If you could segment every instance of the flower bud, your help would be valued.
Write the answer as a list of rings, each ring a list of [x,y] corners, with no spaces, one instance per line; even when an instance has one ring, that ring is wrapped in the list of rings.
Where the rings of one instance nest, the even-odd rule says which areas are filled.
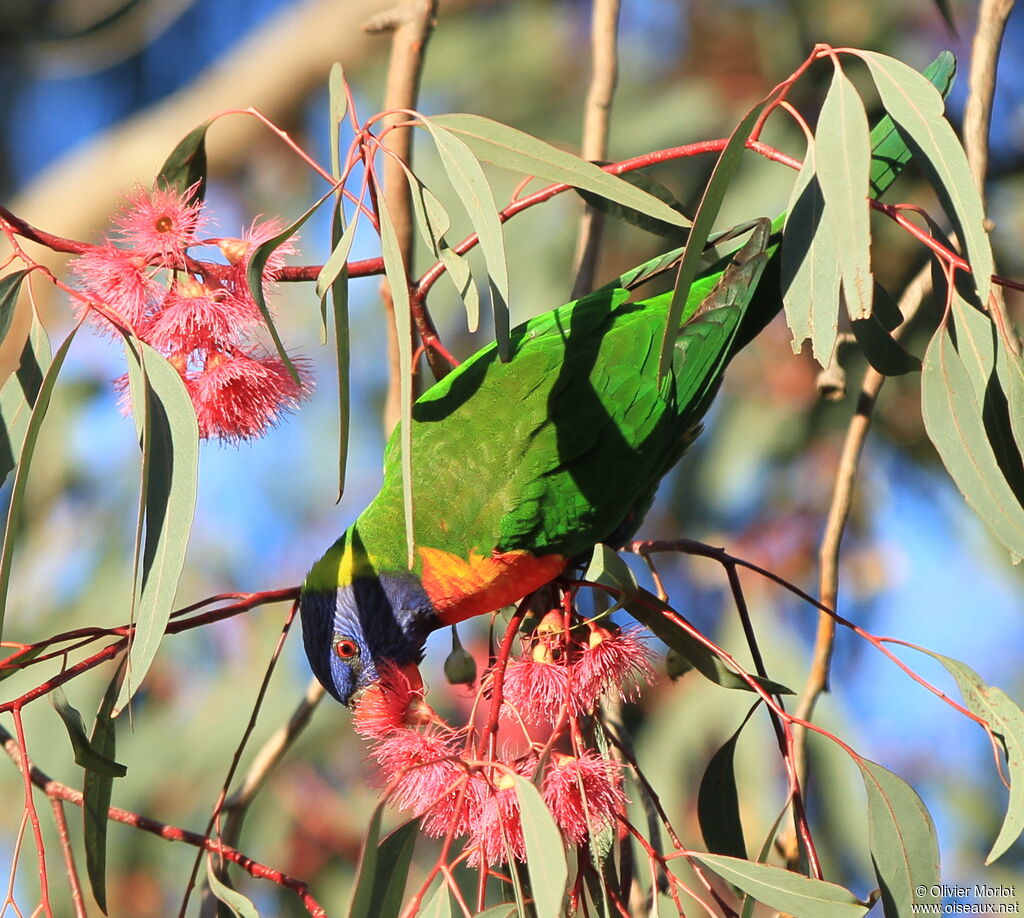
[[[471,685],[475,682],[477,675],[477,669],[476,662],[472,655],[465,650],[461,644],[455,627],[452,626],[452,649],[444,662],[444,671],[447,681],[453,685]]]
[[[217,244],[223,254],[229,263],[233,265],[237,265],[242,263],[249,252],[250,248],[250,243],[246,240],[234,238],[222,238],[217,240]]]

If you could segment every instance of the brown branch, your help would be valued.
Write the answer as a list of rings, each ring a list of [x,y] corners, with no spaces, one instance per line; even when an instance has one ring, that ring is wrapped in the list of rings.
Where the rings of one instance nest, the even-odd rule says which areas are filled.
[[[587,160],[598,161],[607,159],[611,107],[618,76],[617,41],[620,0],[593,0],[591,30],[592,74],[584,111],[581,157]],[[576,299],[593,288],[604,225],[603,214],[586,204],[581,219],[575,259],[575,278],[571,298]]]
[[[395,129],[399,125],[409,122],[409,116],[397,110],[412,110],[416,108],[426,48],[435,22],[437,7],[437,0],[404,0],[394,8],[365,26],[371,32],[392,31],[392,40],[383,107],[389,113],[382,118],[381,145],[392,154],[384,157],[382,172],[384,193],[387,199],[410,289],[414,243],[411,195],[403,165],[412,166],[412,131],[407,127]],[[387,280],[381,280],[381,294],[387,318],[389,379],[384,415],[385,430],[391,432],[400,420],[402,387],[415,384],[402,378],[399,368],[399,343],[392,294]],[[429,348],[425,351],[435,373],[442,375],[449,369],[442,363],[435,368],[436,354]],[[407,344],[412,349],[416,346],[414,340]]]
[[[973,40],[969,76],[969,94],[965,108],[963,128],[965,150],[984,204],[989,154],[989,134],[998,58],[1007,20],[1016,0],[981,0],[977,29]],[[990,304],[1000,328],[1006,332],[1002,338],[1013,352],[1020,353],[1020,347],[1009,320],[1002,291],[995,287],[990,298]],[[991,228],[990,222],[986,221],[987,228]]]
[[[973,41],[968,79],[969,95],[965,108],[963,126],[964,144],[969,163],[983,198],[985,178],[988,169],[989,133],[998,59],[1007,19],[1015,4],[1015,0],[981,0],[977,28]]]
[[[76,918],[87,918],[83,892],[75,859],[63,806],[63,801],[56,798],[51,798],[51,803],[65,864],[65,868],[71,888],[72,901]]]
[[[169,841],[188,844],[218,855],[240,866],[255,878],[268,880],[296,892],[310,916],[314,918],[326,918],[327,912],[309,892],[308,884],[269,866],[256,861],[232,847],[199,834],[111,805],[108,809],[108,820],[131,826]],[[83,808],[83,792],[52,779],[23,756],[22,749],[18,742],[4,727],[0,726],[0,743],[21,774],[25,775],[26,763],[31,783],[40,789],[50,800],[60,800]]]

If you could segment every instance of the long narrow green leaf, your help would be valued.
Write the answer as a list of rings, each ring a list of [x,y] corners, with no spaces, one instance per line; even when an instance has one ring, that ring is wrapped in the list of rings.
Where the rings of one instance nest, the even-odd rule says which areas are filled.
[[[125,766],[113,760],[94,747],[86,732],[85,725],[80,712],[69,703],[62,688],[58,687],[50,693],[50,701],[62,720],[68,733],[73,749],[75,763],[86,769],[105,775],[123,777],[127,771]]]
[[[822,107],[815,135],[816,143],[815,164],[823,198],[825,218],[836,226],[833,235],[837,237],[841,228],[843,243],[838,249],[840,278],[847,308],[852,319],[862,319],[871,314],[873,283],[870,266],[870,243],[871,239],[867,201],[871,155],[868,120],[859,95],[837,60],[831,84]]]
[[[466,211],[479,238],[480,247],[487,266],[498,353],[502,360],[510,360],[509,280],[503,233],[492,191],[482,167],[470,147],[453,133],[431,121],[427,124],[448,178]]]
[[[9,500],[0,561],[0,641],[2,637],[13,555],[13,545],[17,531],[29,470],[43,420],[48,409],[55,382],[77,331],[80,326],[76,326],[57,350],[39,386],[27,425]]]
[[[15,313],[22,284],[29,272],[26,268],[12,272],[0,279],[0,344],[5,340],[10,329]]]
[[[412,362],[410,305],[407,275],[394,225],[386,199],[379,192],[378,197],[381,242],[386,278],[390,287],[394,311],[399,352],[399,366],[401,399],[400,422],[400,441],[403,490],[403,507],[408,564],[411,570],[414,560],[415,536],[413,518],[411,413],[412,409]]]
[[[861,771],[868,797],[869,846],[886,918],[908,918],[915,913],[915,904],[940,902],[930,891],[936,888],[940,878],[940,863],[938,842],[934,823],[923,802],[914,789],[896,774],[869,760],[860,759],[857,763]],[[925,895],[918,893],[923,887]]]
[[[354,241],[359,219],[359,211],[357,210],[351,222],[339,233],[332,231],[332,250],[328,258],[322,266],[316,280],[315,291],[318,298],[323,299],[332,288],[335,282],[347,268],[347,262]],[[341,220],[340,210],[335,210],[334,217],[340,224]]]
[[[860,918],[868,909],[842,886],[828,882],[809,878],[782,868],[720,855],[696,853],[693,857],[707,866],[721,877],[746,892],[765,905],[789,913],[796,918]]]
[[[331,175],[336,181],[340,179],[341,170],[340,157],[340,140],[339,131],[348,109],[348,98],[345,90],[346,82],[342,65],[338,62],[334,62],[331,67],[328,79],[330,129],[329,140],[331,163]]]
[[[1024,455],[1024,358],[1010,350],[1000,338],[997,356],[996,370],[1008,403],[1008,411],[1011,428],[1018,453]],[[0,404],[3,397],[0,392]]]
[[[605,172],[595,165],[512,127],[477,115],[457,113],[440,115],[426,119],[428,129],[433,125],[442,126],[458,136],[481,158],[498,166],[554,182],[561,182],[587,191],[677,226],[689,226],[686,218],[664,202],[618,177]]]
[[[2,483],[18,462],[32,410],[36,402],[43,378],[50,361],[49,341],[41,325],[34,319],[21,356],[18,369],[7,379],[0,390],[0,483]]]
[[[212,856],[207,855],[205,859],[207,880],[211,893],[222,903],[226,905],[235,918],[260,918],[258,911],[253,903],[246,896],[222,882],[218,877],[212,863]]]
[[[513,779],[520,808],[522,827],[527,857],[527,865],[537,918],[560,918],[568,875],[563,839],[551,814],[536,787],[524,777],[514,774]]]
[[[467,327],[470,332],[475,332],[479,324],[479,294],[471,273],[469,262],[452,249],[445,237],[451,226],[450,216],[440,201],[420,179],[406,167],[405,172],[409,186],[415,220],[422,239],[436,258],[440,259],[445,266],[447,276],[454,286],[467,311]]]
[[[973,281],[982,305],[988,302],[994,265],[989,237],[985,230],[983,205],[964,151],[944,114],[943,97],[931,82],[906,64],[877,52],[857,51],[867,64],[886,110],[920,153],[919,162],[930,178],[935,189],[958,233],[973,271]]]
[[[158,187],[174,189],[183,195],[190,188],[196,186],[191,201],[202,201],[205,195],[207,171],[207,158],[205,145],[206,133],[213,122],[209,119],[192,130],[179,142],[158,171],[156,181]]]
[[[702,643],[664,615],[664,611],[674,611],[652,594],[640,587],[633,598],[628,598],[623,604],[627,612],[639,622],[649,628],[656,636],[679,654],[706,678],[726,688],[753,691],[747,681],[727,666],[721,658]],[[770,694],[794,695],[791,689],[773,680],[752,676],[752,680]]]
[[[1004,478],[988,438],[969,372],[945,328],[939,328],[927,348],[922,371],[922,413],[926,431],[954,481],[970,505],[998,538],[1018,557],[1024,556],[1024,510]]]
[[[876,370],[886,376],[895,376],[921,371],[921,361],[897,342],[873,313],[869,318],[851,321],[851,326],[854,336],[870,365]]]
[[[448,884],[443,876],[439,878],[438,887],[416,914],[421,918],[454,918],[450,894]]]
[[[87,768],[83,783],[83,830],[87,872],[94,898],[103,911],[107,912],[105,878],[108,814],[112,798],[114,775]],[[90,738],[91,746],[110,761],[116,756],[116,723],[111,715],[124,673],[123,658],[103,695]]]
[[[350,328],[348,302],[348,265],[344,263],[330,284],[338,387],[338,500],[340,501],[345,489],[351,415],[350,360]],[[341,206],[339,201],[332,223],[332,240],[336,243],[335,250],[340,249],[345,230],[341,233]],[[359,217],[354,217],[349,231]]]
[[[352,889],[352,896],[346,918],[397,918],[401,909],[403,893],[419,828],[419,820],[409,820],[380,841],[380,835],[384,806],[383,802],[375,810],[368,829]]]
[[[792,349],[798,354],[806,339],[811,338],[813,356],[823,367],[829,363],[836,342],[840,287],[839,246],[834,234],[835,222],[824,217],[825,203],[816,170],[817,152],[815,144],[811,142],[791,194],[781,255],[782,297],[788,325],[793,333]]]
[[[871,137],[873,148],[870,181],[873,197],[880,199],[895,180],[911,157],[911,152],[891,117],[887,115],[874,127]],[[923,76],[933,84],[944,99],[949,94],[955,81],[957,62],[955,56],[950,51],[942,51],[923,72]]]
[[[990,316],[973,307],[954,290],[952,310],[956,331],[957,350],[963,361],[974,390],[976,400],[990,444],[995,454],[1001,473],[1017,497],[1018,503],[1024,500],[1024,466],[1018,446],[1014,439],[1013,418],[1008,407],[1007,397],[1000,384],[1005,374],[998,373],[998,363],[1005,361],[996,325]],[[1018,425],[1024,422],[1017,418]]]
[[[130,384],[135,404],[141,405],[145,418],[143,444],[143,466],[145,473],[142,490],[144,507],[145,539],[138,569],[139,581],[135,620],[135,633],[130,646],[127,671],[114,710],[115,716],[127,705],[155,657],[173,607],[174,597],[183,566],[196,503],[198,464],[198,429],[194,409],[181,375],[168,361],[146,343],[136,342],[137,352],[127,347]]]
[[[736,744],[749,718],[749,714],[738,729],[715,753],[709,761],[699,787],[697,804],[698,820],[702,836],[710,852],[746,859],[747,853],[740,813],[738,790],[735,777],[734,760]]]
[[[659,363],[659,378],[664,377],[670,367],[676,338],[688,299],[691,286],[697,274],[702,254],[728,188],[737,170],[751,130],[766,103],[762,100],[747,113],[733,132],[719,157],[699,204],[682,258],[665,325]]]
[[[267,304],[263,288],[263,275],[266,264],[273,252],[294,235],[297,231],[324,202],[335,193],[333,189],[319,198],[310,208],[278,234],[260,244],[252,253],[246,271],[246,281],[249,291],[255,302],[268,329],[278,354],[296,383],[300,382],[298,372],[285,350],[271,313]]]
[[[986,684],[974,670],[959,660],[921,648],[917,648],[940,662],[954,678],[968,709],[988,723],[989,727],[1002,743],[1006,759],[1010,785],[1007,809],[1000,831],[986,859],[986,864],[991,864],[1005,853],[1024,832],[1024,710],[1000,688]]]

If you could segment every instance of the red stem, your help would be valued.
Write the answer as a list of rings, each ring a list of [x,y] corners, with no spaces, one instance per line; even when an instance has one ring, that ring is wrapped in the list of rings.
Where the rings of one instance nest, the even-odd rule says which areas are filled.
[[[109,820],[128,825],[170,841],[189,844],[221,856],[244,869],[255,878],[268,880],[297,893],[310,916],[314,918],[327,918],[327,912],[310,893],[308,884],[269,866],[256,861],[236,849],[193,832],[126,810],[111,806],[107,814]],[[53,780],[34,766],[24,753],[24,745],[20,738],[17,743],[4,728],[0,727],[0,741],[28,782],[37,786],[51,799],[62,800],[79,807],[83,807],[83,795],[80,791]]]

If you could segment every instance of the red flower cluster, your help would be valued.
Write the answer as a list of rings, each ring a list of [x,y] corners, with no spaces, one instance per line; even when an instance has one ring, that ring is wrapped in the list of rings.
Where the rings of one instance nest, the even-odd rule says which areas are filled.
[[[626,805],[620,766],[584,744],[580,729],[567,731],[574,754],[541,749],[533,742],[518,756],[509,747],[495,760],[482,760],[472,754],[473,730],[455,730],[425,703],[422,683],[411,670],[391,666],[382,671],[380,681],[365,691],[355,706],[355,728],[373,744],[373,754],[392,803],[423,818],[422,829],[432,837],[468,836],[467,862],[470,866],[502,864],[510,859],[525,860],[526,852],[514,774],[535,778],[539,768],[541,793],[569,845],[578,845],[613,826]],[[547,615],[533,634],[521,658],[509,661],[505,671],[503,714],[518,723],[563,723],[591,713],[602,695],[634,696],[634,684],[653,677],[649,653],[635,636],[584,620],[565,633],[562,612]],[[481,684],[484,695],[494,691],[495,675],[489,671]]]
[[[215,239],[228,264],[202,267],[187,259],[187,249],[200,243],[207,221],[200,202],[189,203],[190,194],[162,188],[137,189],[128,196],[126,207],[114,219],[118,245],[109,239],[75,259],[72,269],[89,300],[89,318],[108,331],[116,327],[129,331],[162,353],[181,374],[195,408],[201,437],[233,441],[257,437],[278,421],[284,412],[294,409],[310,388],[309,372],[301,360],[297,364],[300,379],[297,383],[278,355],[269,352],[255,340],[265,323],[246,283],[246,271],[254,250],[283,229],[277,220],[255,222],[241,239]],[[293,247],[289,241],[275,250],[264,270],[264,285],[272,284]],[[124,391],[128,382],[124,376],[116,384]]]
[[[509,715],[517,716],[529,724],[557,724],[562,714],[578,715],[592,712],[600,698],[606,695],[616,696],[621,700],[634,700],[641,685],[653,681],[654,671],[649,650],[637,637],[638,629],[627,631],[586,620],[571,623],[567,631],[562,611],[554,610],[547,614],[535,631],[531,643],[523,654],[510,661],[504,675],[503,702]]]

